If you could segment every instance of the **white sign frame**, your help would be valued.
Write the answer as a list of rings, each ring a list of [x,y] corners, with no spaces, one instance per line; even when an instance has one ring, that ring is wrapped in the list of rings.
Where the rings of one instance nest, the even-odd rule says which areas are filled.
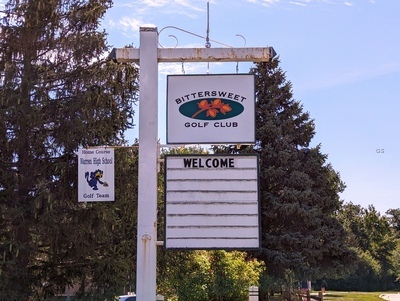
[[[83,148],[78,150],[78,202],[92,202],[115,201],[115,178],[114,171],[115,167],[114,148],[102,148]]]
[[[239,249],[243,250],[250,249],[259,249],[261,245],[261,237],[259,191],[259,155],[213,155],[192,154],[188,155],[165,155],[165,191],[164,208],[165,214],[164,249]]]
[[[167,144],[255,144],[255,76],[251,74],[205,74],[195,75],[167,75],[167,132],[166,136]]]

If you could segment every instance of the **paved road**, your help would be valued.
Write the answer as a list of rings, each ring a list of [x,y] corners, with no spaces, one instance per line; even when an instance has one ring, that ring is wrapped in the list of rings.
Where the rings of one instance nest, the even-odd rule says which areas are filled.
[[[396,301],[400,301],[400,294],[381,294],[380,297],[381,298],[385,300]]]

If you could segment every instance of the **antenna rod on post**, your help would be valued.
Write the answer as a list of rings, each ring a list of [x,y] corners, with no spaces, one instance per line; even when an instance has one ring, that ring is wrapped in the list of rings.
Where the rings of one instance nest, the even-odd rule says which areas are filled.
[[[211,47],[211,43],[209,41],[209,31],[210,33],[209,24],[209,0],[207,3],[207,23],[206,38],[206,42],[205,46],[206,48],[210,48]]]

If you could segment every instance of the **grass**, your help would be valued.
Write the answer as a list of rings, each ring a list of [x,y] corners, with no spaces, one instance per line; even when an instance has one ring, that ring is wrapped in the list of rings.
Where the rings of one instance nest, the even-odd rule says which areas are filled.
[[[323,300],[326,301],[332,301],[330,300],[339,301],[371,301],[380,301],[385,300],[378,297],[382,294],[387,294],[390,292],[327,292],[324,296]]]
[[[392,292],[339,292],[333,291],[329,292],[329,291],[324,294],[324,296],[323,300],[326,301],[385,301],[379,297],[382,294],[389,294]],[[282,301],[282,300],[281,296],[275,296],[270,298],[270,301]],[[392,293],[397,294],[397,291]]]

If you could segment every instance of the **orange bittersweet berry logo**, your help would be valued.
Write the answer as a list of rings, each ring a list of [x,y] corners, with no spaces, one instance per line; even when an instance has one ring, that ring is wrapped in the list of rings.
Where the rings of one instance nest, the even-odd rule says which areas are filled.
[[[223,102],[218,98],[208,102],[208,100],[201,100],[198,104],[199,110],[191,116],[194,118],[199,114],[202,112],[206,111],[206,116],[208,117],[215,118],[219,112],[225,115],[226,113],[231,111],[232,109],[229,104]]]

